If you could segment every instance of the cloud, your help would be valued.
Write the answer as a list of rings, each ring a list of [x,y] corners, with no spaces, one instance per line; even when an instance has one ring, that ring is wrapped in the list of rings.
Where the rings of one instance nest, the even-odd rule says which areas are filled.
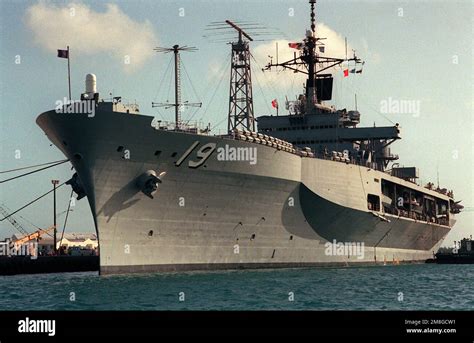
[[[260,66],[265,66],[270,60],[269,55],[273,56],[273,62],[276,62],[276,43],[278,43],[279,56],[278,58],[280,63],[292,59],[295,51],[298,54],[297,50],[288,47],[289,40],[274,40],[274,41],[256,46],[252,51],[252,53],[255,59]],[[316,33],[319,38],[328,38],[322,41],[325,46],[325,53],[320,55],[341,58],[345,58],[345,40],[343,36],[339,34],[323,23],[318,23],[316,29]],[[282,80],[286,77],[279,73],[271,72],[267,72],[267,81],[264,85],[272,84],[270,86],[284,91],[289,85]],[[294,84],[299,86],[304,84],[306,79],[306,74],[299,73],[294,75]],[[352,56],[352,47],[348,44],[347,48],[348,54],[348,58]],[[302,37],[300,37],[290,42],[300,42]],[[285,73],[292,73],[292,71],[288,71]]]
[[[120,10],[116,4],[107,4],[105,12],[97,12],[86,5],[77,3],[61,6],[57,6],[50,3],[40,2],[31,6],[26,11],[26,23],[33,33],[35,42],[44,49],[51,52],[70,46],[75,55],[88,55],[109,53],[116,57],[124,66],[133,68],[141,66],[153,53],[153,47],[158,43],[149,20],[142,23],[133,20]],[[129,55],[129,64],[125,63]]]
[[[316,32],[317,36],[323,38],[328,38],[322,41],[325,45],[325,54],[323,55],[341,58],[345,58],[345,41],[344,37],[323,23],[319,23],[321,24],[317,24]],[[347,47],[348,57],[352,57],[352,48],[348,41]]]

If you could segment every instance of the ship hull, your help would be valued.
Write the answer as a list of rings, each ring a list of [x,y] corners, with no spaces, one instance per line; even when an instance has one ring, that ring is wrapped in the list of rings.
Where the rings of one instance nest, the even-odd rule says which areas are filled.
[[[50,111],[40,115],[37,121],[48,137],[71,161],[80,178],[88,198],[100,243],[100,269],[102,274],[186,270],[327,266],[422,261],[432,257],[451,227],[367,211],[367,193],[380,194],[380,178],[391,178],[384,173],[355,165],[313,158],[306,158],[268,146],[231,139],[155,129],[151,125],[152,117],[98,111],[93,118],[77,114],[60,114]],[[153,199],[141,193],[136,181],[148,170],[166,173]],[[256,162],[219,160],[218,149],[223,147],[256,149]],[[357,253],[337,250],[335,244],[363,246]],[[216,148],[205,158],[199,155],[199,149],[209,143]]]

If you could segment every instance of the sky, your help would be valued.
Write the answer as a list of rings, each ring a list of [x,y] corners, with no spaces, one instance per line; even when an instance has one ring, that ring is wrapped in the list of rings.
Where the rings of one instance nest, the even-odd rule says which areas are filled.
[[[170,47],[175,44],[198,47],[198,51],[183,53],[183,100],[204,103],[201,108],[188,108],[183,111],[183,120],[211,123],[214,133],[224,133],[227,123],[230,47],[224,40],[230,37],[208,30],[210,23],[227,19],[265,26],[268,35],[256,36],[250,47],[254,57],[252,70],[255,116],[275,114],[270,104],[273,98],[283,104],[286,96],[291,99],[302,93],[303,78],[291,72],[276,71],[263,73],[261,69],[275,53],[275,41],[279,41],[279,61],[293,55],[286,42],[300,42],[309,26],[308,1],[183,1],[130,0],[113,2],[99,1],[16,1],[0,0],[0,173],[0,181],[17,174],[2,171],[63,159],[61,152],[50,143],[35,121],[39,114],[54,107],[55,102],[67,95],[67,60],[56,58],[56,50],[70,46],[72,94],[77,99],[83,91],[86,73],[96,73],[98,90],[102,97],[122,96],[125,101],[138,102],[142,113],[155,116],[163,120],[173,120],[173,110],[151,108],[151,102],[173,101],[170,55],[154,53],[153,47]],[[421,183],[434,182],[454,191],[456,200],[461,200],[467,211],[457,216],[458,222],[445,241],[446,245],[474,233],[474,194],[473,31],[473,1],[318,1],[316,6],[317,34],[326,38],[326,53],[344,57],[344,38],[347,36],[349,55],[353,49],[365,63],[362,73],[343,78],[341,69],[332,70],[335,79],[332,106],[353,109],[356,93],[362,126],[389,126],[400,123],[402,139],[391,145],[392,152],[400,156],[399,165],[419,167]],[[51,179],[68,180],[73,173],[69,163],[0,185],[0,201],[13,211],[52,188]],[[51,226],[53,217],[52,199],[49,195],[14,216],[28,231]],[[68,218],[67,232],[92,232],[94,228],[88,204],[85,199],[77,202]],[[381,103],[409,101],[420,106],[417,112],[402,111],[382,113]],[[64,187],[58,189],[58,222],[62,228],[71,189]],[[17,232],[6,220],[0,223],[0,238]]]

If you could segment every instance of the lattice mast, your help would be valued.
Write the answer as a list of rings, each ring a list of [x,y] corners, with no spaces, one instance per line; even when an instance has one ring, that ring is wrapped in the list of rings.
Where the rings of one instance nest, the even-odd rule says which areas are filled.
[[[158,103],[152,102],[152,107],[163,107],[167,108],[171,106],[171,107],[175,107],[175,130],[180,130],[181,122],[181,110],[182,106],[201,107],[202,103],[197,103],[181,102],[181,87],[180,64],[180,51],[185,51],[192,52],[197,50],[197,48],[184,46],[175,45],[171,48],[156,47],[154,50],[157,52],[161,52],[168,53],[172,52],[174,53],[175,89],[175,103]]]
[[[251,71],[250,60],[251,56],[249,48],[249,42],[254,40],[238,26],[229,20],[225,22],[238,32],[238,42],[231,42],[232,50],[231,65],[230,86],[229,103],[228,126],[229,132],[237,128],[242,128],[254,132],[255,130],[255,125],[252,90]]]

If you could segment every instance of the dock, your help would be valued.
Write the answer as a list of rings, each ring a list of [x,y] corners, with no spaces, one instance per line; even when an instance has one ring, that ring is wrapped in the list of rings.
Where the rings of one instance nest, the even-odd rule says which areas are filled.
[[[0,256],[0,275],[34,274],[51,273],[79,272],[88,271],[99,271],[99,256],[40,256],[35,259],[28,256]]]

